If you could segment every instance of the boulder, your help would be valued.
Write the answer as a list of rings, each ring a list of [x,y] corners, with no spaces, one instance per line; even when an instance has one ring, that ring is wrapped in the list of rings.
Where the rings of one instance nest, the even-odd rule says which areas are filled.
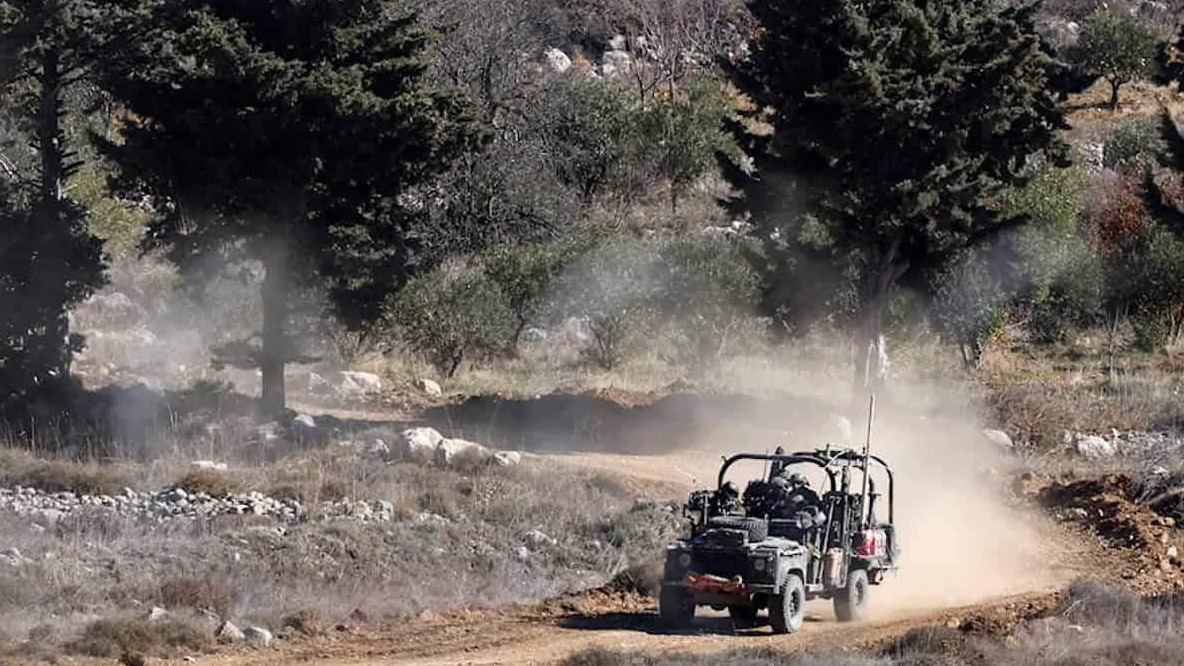
[[[544,54],[547,63],[551,70],[558,73],[566,73],[572,66],[572,62],[569,56],[561,50],[556,48],[552,48],[547,50]]]
[[[205,460],[192,461],[191,466],[196,469],[214,471],[225,471],[229,469],[227,463]]]
[[[490,450],[482,445],[462,439],[443,439],[435,449],[435,457],[436,463],[442,466],[449,466],[460,456],[475,456],[481,458],[488,458],[493,454]]]
[[[443,393],[441,386],[436,382],[430,379],[423,379],[419,380],[418,385],[426,394],[432,397],[442,397]]]
[[[146,617],[150,622],[162,619],[168,615],[168,611],[158,606],[153,606],[147,614]]]
[[[361,398],[375,395],[381,393],[383,386],[381,378],[372,373],[352,371],[340,371],[332,374],[329,379],[334,385],[336,392],[344,398]]]
[[[235,642],[245,640],[245,633],[235,625],[229,621],[224,621],[215,632],[215,637],[224,642]]]
[[[315,440],[317,436],[317,425],[315,420],[312,416],[305,414],[300,414],[293,419],[291,426],[292,436],[298,441],[302,442]]]
[[[407,429],[400,434],[399,449],[401,457],[406,460],[434,460],[436,449],[444,438],[435,428],[426,427]]]
[[[1009,452],[1014,450],[1014,443],[1008,434],[999,430],[989,429],[985,429],[981,432],[987,440],[998,449]]]
[[[1077,452],[1086,458],[1095,460],[1113,457],[1116,453],[1116,448],[1112,443],[1101,437],[1097,436],[1086,436],[1078,439],[1075,446]]]
[[[497,466],[506,468],[518,466],[521,462],[521,454],[515,451],[499,451],[493,454],[493,461]]]
[[[267,629],[255,626],[252,626],[243,631],[245,639],[250,643],[264,647],[269,646],[273,640],[273,634]]]
[[[632,57],[625,51],[612,50],[607,52],[603,55],[601,67],[601,73],[607,77],[627,74],[631,68],[632,64]]]

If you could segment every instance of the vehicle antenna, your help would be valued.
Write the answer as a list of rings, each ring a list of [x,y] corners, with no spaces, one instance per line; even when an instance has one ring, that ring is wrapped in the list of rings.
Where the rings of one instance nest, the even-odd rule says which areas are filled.
[[[867,495],[869,491],[870,473],[870,452],[873,427],[875,412],[875,396],[873,393],[869,398],[869,406],[867,424],[867,433],[865,443],[862,491],[860,501],[860,520],[866,528],[866,519],[865,511],[867,507]]]

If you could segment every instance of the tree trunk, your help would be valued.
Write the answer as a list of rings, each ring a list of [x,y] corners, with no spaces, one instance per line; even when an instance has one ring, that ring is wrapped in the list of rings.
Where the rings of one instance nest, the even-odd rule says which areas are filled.
[[[289,288],[287,272],[287,252],[282,248],[273,248],[267,251],[264,260],[265,275],[262,288],[263,322],[262,349],[260,363],[262,378],[262,397],[261,410],[263,416],[282,421],[285,415],[286,401],[284,372],[287,355],[286,323],[288,315],[288,304]]]
[[[1119,103],[1119,90],[1123,82],[1119,80],[1110,80],[1111,90],[1111,95],[1109,103],[1109,108],[1112,110],[1117,110]]]
[[[61,75],[59,58],[56,51],[50,50],[42,58],[42,70],[39,78],[40,94],[36,135],[41,164],[40,196],[42,204],[48,208],[61,200],[62,185],[65,169],[60,122],[60,106]]]

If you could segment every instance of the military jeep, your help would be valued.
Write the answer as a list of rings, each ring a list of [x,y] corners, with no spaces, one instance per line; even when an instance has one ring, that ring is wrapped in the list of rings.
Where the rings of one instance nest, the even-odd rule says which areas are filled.
[[[717,489],[693,492],[683,509],[690,520],[690,535],[668,546],[659,605],[660,620],[667,629],[689,628],[698,606],[709,606],[720,611],[727,609],[737,626],[754,626],[760,610],[766,609],[774,633],[792,633],[802,626],[805,602],[814,598],[832,599],[839,621],[857,621],[865,613],[870,585],[880,585],[887,573],[896,570],[899,551],[894,525],[894,475],[887,463],[865,450],[827,448],[806,452],[764,454],[743,453],[726,458],[719,472]],[[825,477],[816,510],[788,515],[778,511],[776,478],[794,465],[814,468],[814,476]],[[749,482],[741,498],[735,498],[737,486],[726,481],[731,467],[742,460],[764,463],[764,476]],[[887,521],[877,518],[877,476],[887,483]]]

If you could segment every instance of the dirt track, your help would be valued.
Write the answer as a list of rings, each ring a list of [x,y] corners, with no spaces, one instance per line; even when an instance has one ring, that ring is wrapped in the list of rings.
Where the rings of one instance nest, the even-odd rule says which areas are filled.
[[[533,606],[429,613],[376,627],[333,632],[327,635],[283,641],[277,649],[213,655],[197,662],[206,666],[274,665],[299,663],[321,666],[369,666],[479,664],[554,664],[585,648],[597,647],[668,654],[724,651],[741,647],[757,647],[790,653],[807,650],[876,648],[913,628],[929,624],[963,624],[987,631],[1003,631],[1051,606],[1066,582],[1086,572],[1106,555],[1103,542],[1042,517],[1034,517],[1049,538],[1044,583],[977,597],[974,603],[941,602],[928,598],[902,604],[899,598],[908,596],[904,581],[889,579],[883,587],[874,589],[872,620],[849,626],[837,623],[826,601],[812,602],[805,627],[794,636],[773,636],[767,627],[737,634],[726,617],[710,611],[700,614],[694,631],[673,635],[656,630],[653,602],[642,597],[599,591],[578,594]],[[643,457],[602,454],[574,454],[558,456],[568,463],[610,472],[628,471],[635,478],[685,487],[695,475],[718,464],[718,456],[705,452],[684,452],[674,456]]]
[[[645,651],[649,653],[707,653],[745,647],[765,648],[788,653],[811,650],[875,647],[917,626],[934,623],[965,622],[1010,623],[1045,609],[1054,599],[1051,593],[1035,593],[1001,599],[973,606],[899,616],[853,625],[837,625],[825,604],[811,605],[804,628],[793,636],[771,636],[767,627],[736,635],[725,616],[699,618],[694,631],[678,635],[662,634],[653,629],[653,610],[623,602],[621,612],[579,613],[552,613],[543,608],[457,612],[439,615],[379,631],[345,635],[301,644],[280,652],[217,656],[200,662],[209,666],[270,665],[308,663],[320,666],[421,666],[519,664],[553,664],[587,647]]]

